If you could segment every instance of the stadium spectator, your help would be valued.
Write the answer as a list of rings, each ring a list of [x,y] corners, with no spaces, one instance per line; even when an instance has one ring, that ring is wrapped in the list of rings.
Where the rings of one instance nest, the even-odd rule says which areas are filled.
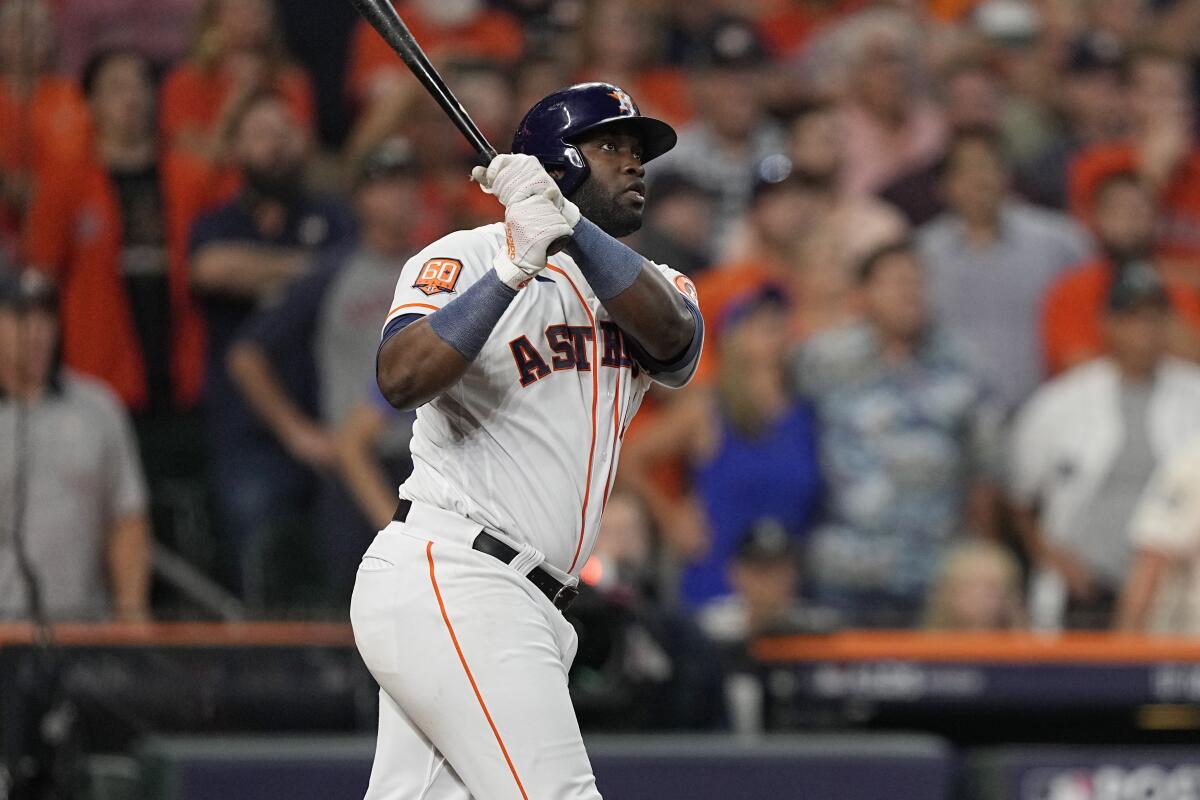
[[[750,202],[755,168],[766,156],[783,151],[783,134],[765,113],[761,87],[766,65],[764,47],[748,22],[726,19],[714,25],[691,56],[689,75],[696,113],[694,121],[680,131],[678,145],[656,163],[658,173],[677,172],[687,177],[719,198],[718,209],[709,244],[719,247],[734,220],[747,208]]]
[[[715,197],[682,175],[668,174],[656,178],[652,204],[647,207],[642,227],[635,235],[639,250],[656,263],[665,264],[694,278],[712,265],[712,258],[706,244],[715,214]]]
[[[1141,2],[1127,2],[1123,0],[1097,0],[1084,6],[1082,10],[1084,14],[1083,26],[1101,36],[1112,39],[1121,45],[1128,46],[1136,42],[1140,34],[1145,33],[1149,16],[1146,12],[1146,5]]]
[[[684,75],[681,70],[656,63],[660,43],[654,38],[658,28],[644,6],[629,0],[594,1],[584,4],[584,15],[580,29],[581,61],[583,68],[576,76],[576,82],[597,80],[620,86],[633,96],[644,114],[665,120],[674,127],[682,127],[689,121],[693,113]]]
[[[1196,66],[1200,49],[1200,5],[1192,2],[1178,2],[1155,6],[1152,14],[1145,14],[1145,21],[1151,29],[1146,35],[1146,39],[1171,52],[1190,64],[1192,69],[1193,99],[1200,99],[1197,94],[1200,89],[1200,71]],[[1195,110],[1200,113],[1200,104],[1194,103]],[[1200,123],[1200,115],[1195,122]]]
[[[450,230],[495,222],[502,217],[502,208],[492,196],[479,192],[472,182],[462,178],[477,161],[477,156],[463,137],[454,135],[444,113],[420,86],[402,82],[395,91],[384,95],[361,117],[343,149],[343,169],[352,184],[364,161],[381,143],[392,137],[401,136],[411,141],[419,157],[425,178],[421,210],[426,241],[434,239]],[[441,63],[440,70],[486,137],[492,142],[509,142],[515,128],[513,90],[508,74],[492,61],[453,59]]]
[[[799,3],[765,3],[765,12],[758,19],[755,25],[775,60],[787,60],[802,51],[812,34],[862,5],[858,0],[818,0],[817,2]]]
[[[834,231],[823,224],[828,195],[821,180],[813,180],[795,168],[788,156],[777,154],[762,160],[755,173],[750,210],[737,235],[744,243],[741,257],[716,266],[701,276],[697,284],[701,310],[707,320],[719,319],[732,301],[756,291],[769,284],[783,291],[789,297],[791,316],[788,325],[797,334],[815,329],[817,319],[836,318],[844,305],[836,290],[846,282],[843,255],[846,243],[837,238]],[[714,373],[720,356],[711,337],[696,376],[704,380]],[[828,291],[815,291],[813,277],[824,278]]]
[[[147,416],[191,407],[197,402],[202,384],[203,324],[192,302],[184,250],[187,234],[186,219],[205,193],[204,181],[195,179],[184,160],[160,155],[154,123],[154,88],[148,59],[130,49],[99,53],[86,67],[83,83],[96,133],[87,157],[49,172],[50,178],[33,197],[26,226],[26,253],[33,263],[53,275],[61,286],[64,318],[63,353],[68,366],[105,381],[131,410]]]
[[[883,244],[903,237],[907,232],[907,225],[896,209],[872,197],[853,194],[847,190],[845,167],[847,156],[844,130],[834,105],[824,101],[816,101],[796,107],[790,118],[788,152],[795,170],[809,188],[815,205],[815,219],[806,223],[840,242],[842,269],[851,283],[854,266],[867,254]]]
[[[206,505],[202,424],[197,410],[203,383],[204,323],[191,292],[186,255],[189,222],[220,190],[210,171],[182,155],[160,152],[154,120],[154,86],[147,57],[131,49],[99,52],[85,67],[83,81],[95,133],[87,158],[52,169],[32,198],[26,222],[26,254],[33,264],[54,277],[61,291],[62,353],[67,366],[107,383],[131,412],[143,466],[148,478],[154,527],[160,541],[186,548],[200,558],[205,543],[185,540],[187,519],[203,519]]]
[[[1153,264],[1153,241],[1156,209],[1151,192],[1135,173],[1122,172],[1111,175],[1097,187],[1097,197],[1093,202],[1093,225],[1100,253],[1096,259],[1064,273],[1051,287],[1045,299],[1042,320],[1042,335],[1047,365],[1051,373],[1057,373],[1100,355],[1104,348],[1102,321],[1105,298],[1113,281],[1113,275],[1130,264]],[[1193,358],[1200,353],[1200,294],[1175,278],[1164,278],[1174,314],[1171,324],[1170,349],[1174,354]]]
[[[651,600],[659,589],[654,583],[654,559],[651,521],[644,506],[636,495],[623,489],[612,492],[607,502],[596,547],[580,574],[581,583],[603,592],[618,592]]]
[[[200,0],[58,0],[59,66],[68,75],[79,76],[89,60],[102,51],[135,49],[149,59],[159,68],[173,64],[187,55]]]
[[[957,631],[1016,630],[1025,627],[1026,616],[1023,609],[1021,569],[1012,553],[1000,544],[984,540],[974,540],[955,547],[946,557],[942,564],[940,574],[930,593],[924,622],[927,629]]]
[[[234,126],[233,150],[239,164],[243,189],[234,200],[204,215],[193,227],[189,243],[192,280],[206,319],[208,332],[204,392],[207,438],[220,526],[239,565],[231,567],[233,582],[242,584],[252,601],[261,601],[259,557],[269,528],[288,512],[302,516],[313,476],[304,463],[332,463],[333,452],[327,437],[306,437],[298,444],[304,460],[300,461],[289,454],[247,406],[226,370],[227,351],[240,330],[261,304],[283,292],[290,283],[310,271],[313,252],[345,243],[355,230],[352,215],[340,202],[307,194],[302,185],[307,140],[305,131],[282,96],[269,93],[254,96]],[[292,350],[278,358],[273,365],[293,389],[309,417],[315,415],[317,401],[311,354]]]
[[[1071,165],[1078,154],[1090,148],[1114,143],[1125,135],[1128,119],[1126,95],[1122,82],[1125,52],[1116,40],[1093,33],[1082,36],[1071,45],[1063,65],[1061,84],[1056,100],[1056,109],[1062,117],[1063,125],[1056,135],[1040,150],[1021,162],[1018,169],[1018,186],[1033,203],[1059,209],[1068,208],[1068,186]]]
[[[1166,356],[1168,295],[1155,270],[1136,263],[1119,272],[1108,294],[1105,321],[1106,356],[1072,370],[1040,388],[1017,418],[1012,448],[1011,486],[1018,528],[1036,565],[1059,574],[1067,587],[1066,625],[1108,627],[1116,596],[1127,578],[1131,557],[1128,525],[1136,503],[1157,465],[1200,429],[1200,367]]]
[[[928,271],[933,314],[950,333],[969,342],[979,354],[982,373],[1007,404],[1016,405],[1038,386],[1042,376],[1038,310],[1048,287],[1062,271],[1084,260],[1090,249],[1085,233],[1067,216],[1034,207],[1015,198],[1009,191],[1009,172],[998,137],[987,129],[956,132],[948,149],[943,171],[943,185],[951,210],[920,229],[917,240]]]
[[[1003,132],[1007,155],[1016,163],[1022,163],[1044,149],[1057,134],[1060,123],[1051,109],[1059,81],[1061,55],[1065,47],[1064,35],[1078,27],[1077,21],[1050,4],[1036,4],[1018,0],[981,0],[972,16],[972,32],[978,35],[985,47],[990,68],[1005,80],[1006,100],[998,128]]]
[[[862,323],[816,336],[798,350],[792,363],[793,381],[801,393],[815,399],[827,496],[825,519],[812,533],[806,559],[808,593],[817,603],[841,613],[849,625],[915,625],[946,550],[963,531],[987,536],[994,534],[1002,413],[963,346],[933,323],[928,312],[923,268],[912,245],[904,241],[881,248],[863,260],[859,275],[860,301],[864,316]]]
[[[727,564],[728,581],[733,593],[713,599],[698,611],[698,623],[711,640],[726,649],[742,649],[758,635],[812,631],[820,618],[804,609],[800,594],[800,546],[781,523],[774,519],[764,518],[752,524],[737,543]]]
[[[32,190],[40,175],[56,163],[77,161],[87,150],[90,134],[86,105],[74,81],[53,74],[52,67],[55,35],[51,13],[43,0],[9,0],[0,6],[0,120],[4,121],[0,135],[0,232],[11,237],[19,231],[21,217]]]
[[[692,486],[710,532],[707,541],[672,543],[685,564],[680,589],[685,601],[698,605],[730,591],[726,576],[729,560],[739,538],[758,517],[770,516],[779,520],[793,537],[805,534],[815,515],[820,499],[820,480],[812,413],[806,404],[789,397],[785,384],[784,357],[789,342],[786,330],[787,305],[779,291],[767,286],[734,301],[713,324],[713,336],[721,355],[712,392],[696,389],[686,402],[677,403],[649,430],[630,441],[623,454],[621,483],[643,493],[657,518],[664,521],[674,516],[671,503],[660,495],[650,475],[657,461],[680,456],[689,466]]]
[[[428,170],[438,154],[444,151],[460,156],[465,148],[459,137],[448,136],[445,117],[398,56],[365,20],[359,20],[354,32],[347,70],[347,92],[358,116],[346,145],[344,157],[349,173],[353,174],[359,162],[386,138],[401,133],[414,141]],[[468,79],[486,80],[516,66],[524,48],[524,30],[509,13],[475,0],[453,3],[436,0],[407,0],[396,8],[417,40],[458,92],[455,74],[446,73],[447,66],[458,65]],[[505,81],[484,94],[485,108],[498,108],[512,114],[511,89]],[[511,138],[511,119],[506,119],[503,132],[487,129],[487,118],[480,123],[485,133],[504,143]]]
[[[288,59],[272,0],[204,0],[196,17],[195,33],[189,58],[170,72],[163,83],[159,119],[161,133],[168,148],[179,148],[223,167],[230,158],[234,129],[249,102],[266,90],[285,98],[296,120],[311,130],[314,124],[314,97],[308,75]]]
[[[357,504],[359,513],[379,531],[391,522],[397,504],[397,488],[412,472],[412,457],[409,449],[416,412],[399,412],[387,403],[372,381],[361,401],[349,413],[335,432],[335,442],[341,478]]]
[[[401,267],[423,244],[413,237],[420,184],[412,147],[404,140],[393,140],[379,147],[365,162],[357,180],[353,198],[359,223],[359,236],[315,257],[307,273],[289,286],[282,297],[249,321],[238,333],[226,356],[230,375],[251,409],[291,457],[319,471],[335,465],[334,431],[366,397],[374,372],[380,322],[386,317]],[[322,481],[321,541],[325,544],[322,562],[326,570],[332,597],[348,601],[354,570],[376,526],[357,513],[357,507],[335,476]],[[316,405],[311,407],[312,373],[276,368],[293,360],[296,353],[314,361]]]
[[[842,110],[845,141],[845,186],[849,192],[872,193],[880,190],[898,177],[935,159],[945,142],[946,125],[941,110],[930,100],[919,93],[913,77],[919,54],[908,51],[901,36],[883,29],[868,31],[853,53],[847,99]]]
[[[945,69],[942,78],[943,111],[949,131],[999,127],[1004,105],[1004,89],[995,71],[982,61],[971,59],[963,59],[954,62]],[[946,199],[941,189],[941,158],[943,153],[939,151],[934,157],[892,180],[879,191],[879,196],[904,214],[910,224],[918,226],[930,221],[946,210]]]
[[[1195,137],[1195,105],[1188,64],[1165,50],[1137,49],[1129,55],[1126,70],[1126,94],[1131,120],[1131,135],[1126,142],[1092,147],[1079,154],[1071,166],[1070,185],[1071,206],[1078,217],[1089,220],[1094,210],[1088,201],[1096,197],[1095,189],[1105,177],[1117,172],[1135,172],[1154,192],[1161,208],[1156,245],[1171,269],[1195,285],[1200,273],[1200,164],[1200,150]]]
[[[582,725],[595,729],[630,731],[718,728],[722,718],[721,666],[718,655],[690,615],[668,604],[656,602],[650,524],[643,506],[634,495],[619,489],[609,497],[593,554],[581,572],[580,595],[571,608],[571,619],[579,635],[578,651],[570,674],[571,695]]]
[[[1135,555],[1121,594],[1116,623],[1117,629],[1194,636],[1200,635],[1200,437],[1194,437],[1159,466],[1136,507],[1129,529]]]
[[[397,11],[430,58],[438,63],[449,57],[465,60],[482,60],[509,66],[515,65],[522,56],[524,41],[522,29],[509,13],[477,0],[449,3],[438,0],[408,0],[397,4]],[[364,113],[384,95],[394,94],[404,85],[407,91],[423,91],[399,57],[366,21],[360,20],[353,37],[347,74],[347,86],[350,97]]]
[[[853,266],[867,253],[884,243],[903,237],[907,232],[907,225],[899,213],[888,205],[872,197],[847,192],[844,180],[845,149],[843,128],[835,106],[829,101],[815,100],[801,103],[789,110],[786,155],[790,163],[772,157],[759,166],[778,170],[778,176],[771,172],[760,174],[759,179],[769,176],[779,182],[789,175],[788,168],[797,177],[797,184],[807,188],[808,201],[803,214],[797,214],[790,223],[798,231],[819,231],[838,243],[839,259],[827,269],[839,272],[847,283],[852,283]],[[755,229],[744,221],[734,226],[724,252],[725,259],[731,261],[754,257],[757,246]]]
[[[57,298],[51,282],[39,272],[7,270],[0,274],[0,419],[7,442],[0,470],[0,515],[20,526],[20,542],[8,535],[0,549],[0,619],[36,617],[31,601],[30,575],[40,596],[42,617],[52,620],[142,619],[146,616],[150,567],[150,543],[143,478],[129,421],[114,395],[101,383],[59,365],[56,355],[58,325]]]

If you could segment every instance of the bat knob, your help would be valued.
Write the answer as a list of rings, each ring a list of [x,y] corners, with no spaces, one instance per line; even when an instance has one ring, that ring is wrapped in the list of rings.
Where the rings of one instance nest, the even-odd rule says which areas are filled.
[[[571,237],[565,236],[557,239],[552,242],[547,251],[547,255],[552,255],[562,251],[568,246],[571,241]]]

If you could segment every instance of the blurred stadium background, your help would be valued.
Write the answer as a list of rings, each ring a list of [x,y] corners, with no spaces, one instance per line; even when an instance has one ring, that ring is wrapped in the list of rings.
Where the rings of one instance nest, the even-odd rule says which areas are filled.
[[[548,91],[579,80],[613,81],[681,132],[678,148],[649,166],[649,206],[638,250],[695,278],[709,330],[701,376],[685,391],[652,395],[628,433],[598,549],[582,574],[587,588],[570,615],[582,635],[571,687],[605,797],[1005,800],[1196,800],[1200,783],[1200,0],[404,0],[397,8],[483,130],[502,149],[522,112]],[[0,0],[0,798],[219,799],[361,797],[372,751],[377,691],[354,649],[346,612],[356,564],[408,471],[412,416],[392,411],[373,388],[373,350],[400,265],[438,235],[500,219],[500,207],[469,183],[470,150],[395,57],[341,0]]]

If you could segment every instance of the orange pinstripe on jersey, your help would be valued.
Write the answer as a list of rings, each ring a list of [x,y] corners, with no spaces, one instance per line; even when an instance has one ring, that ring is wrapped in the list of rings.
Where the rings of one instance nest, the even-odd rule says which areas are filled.
[[[591,439],[587,465],[585,489],[581,513],[581,526],[576,549],[568,572],[572,572],[579,558],[586,529],[586,515],[590,498],[591,478],[596,443],[598,384],[599,363],[597,346],[600,336],[596,328],[595,319],[582,294],[567,273],[560,268],[548,263],[546,268],[563,276],[574,291],[590,321],[593,328],[592,355],[592,396],[591,419]]]
[[[448,615],[435,573],[435,564],[432,552],[433,542],[428,540],[426,550],[430,579],[444,623],[464,671],[478,702],[498,744],[502,754],[524,800],[529,800],[525,790],[501,736],[492,718],[464,655]]]
[[[616,372],[616,383],[614,393],[613,424],[613,440],[608,473],[602,505],[602,513],[606,506],[610,491],[614,468],[616,463],[617,449],[620,443],[621,399],[621,371],[619,367]]]

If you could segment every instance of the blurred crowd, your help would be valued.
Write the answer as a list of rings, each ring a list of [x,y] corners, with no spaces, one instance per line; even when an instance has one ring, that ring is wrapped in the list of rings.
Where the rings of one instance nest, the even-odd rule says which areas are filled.
[[[743,659],[745,641],[762,632],[885,626],[975,630],[1084,628],[1200,632],[1200,0],[403,0],[399,11],[486,135],[503,151],[522,112],[552,89],[583,80],[612,81],[680,132],[678,147],[649,166],[646,222],[630,244],[695,279],[708,331],[702,371],[688,389],[652,393],[630,430],[578,615],[606,632],[580,650],[585,688],[609,685],[616,662],[645,680],[704,686],[708,663]],[[301,0],[0,0],[0,381],[0,617],[27,617],[32,577],[47,617],[84,619],[196,616],[341,617],[362,550],[393,512],[414,418],[390,408],[373,385],[376,342],[398,272],[406,259],[442,233],[500,220],[501,208],[467,179],[474,154],[398,59],[347,3]]]

